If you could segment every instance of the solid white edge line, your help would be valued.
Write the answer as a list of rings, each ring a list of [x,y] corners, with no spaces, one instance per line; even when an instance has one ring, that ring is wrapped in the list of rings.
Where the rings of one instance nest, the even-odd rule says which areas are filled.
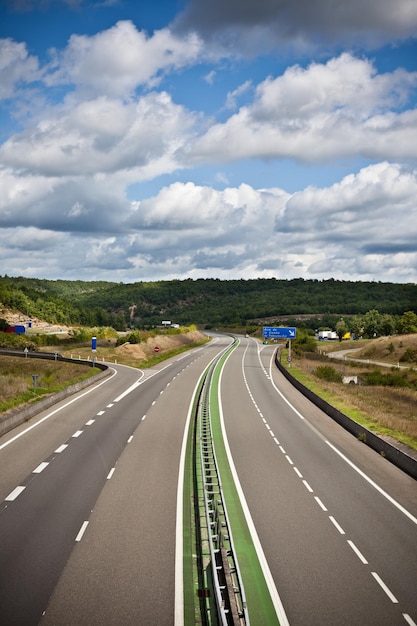
[[[88,390],[72,399],[56,409],[49,413],[41,419],[24,430],[9,440],[4,443],[0,445],[0,450],[4,448],[10,444],[18,439],[25,434],[41,424],[46,420],[73,403],[79,400],[88,394],[94,391],[102,385],[108,382],[117,374],[117,370],[113,370],[113,374],[102,381],[96,385],[88,389]]]
[[[413,515],[391,496],[386,492],[349,459],[335,446],[327,440],[325,440],[328,446],[332,449],[351,467],[375,489],[392,504],[415,524],[417,525],[417,518],[413,516]]]
[[[89,522],[88,521],[84,521],[75,539],[76,543],[77,542],[81,541]]]
[[[5,501],[13,501],[23,492],[26,487],[24,486],[17,486],[5,499]]]
[[[235,484],[248,527],[265,579],[276,613],[280,626],[289,626],[289,622],[273,578],[254,523],[235,467],[228,440],[224,422],[224,418],[221,400],[221,391],[223,372],[226,363],[232,353],[230,353],[223,364],[219,377],[218,394],[218,400],[220,420],[224,444],[230,468]],[[243,370],[243,361],[242,363],[242,372]]]
[[[335,446],[327,440],[325,439],[325,443],[361,476],[384,497],[392,504],[415,524],[417,525],[417,518],[414,516],[398,502],[378,485],[348,458]],[[272,377],[272,365],[274,358],[272,356],[270,363],[270,368],[271,382],[275,390],[295,413],[300,418],[305,421],[304,417],[291,403],[282,393],[275,384]]]
[[[367,565],[368,563],[367,559],[365,558],[361,552],[357,547],[352,540],[347,540],[347,542],[363,564]]]
[[[192,395],[185,424],[180,456],[179,464],[177,494],[176,511],[176,530],[175,553],[175,590],[174,594],[175,600],[174,605],[174,626],[184,626],[184,592],[183,569],[183,512],[185,464],[187,449],[187,443],[194,403],[200,383],[207,368],[205,368],[199,378]]]
[[[394,595],[376,572],[371,572],[372,575],[393,603],[397,604],[399,602],[398,601]]]

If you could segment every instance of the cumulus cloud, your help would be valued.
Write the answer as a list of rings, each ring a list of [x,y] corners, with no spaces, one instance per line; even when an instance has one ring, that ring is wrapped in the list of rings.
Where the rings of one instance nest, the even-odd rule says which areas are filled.
[[[193,145],[193,154],[196,159],[216,159],[234,160],[244,158],[276,158],[289,157],[303,161],[317,161],[344,156],[364,156],[374,159],[389,157],[395,159],[415,158],[417,154],[417,109],[403,110],[406,101],[417,85],[417,72],[407,72],[401,69],[383,75],[378,74],[370,61],[356,58],[347,52],[323,64],[313,63],[305,69],[298,66],[289,67],[282,76],[267,79],[258,85],[253,103],[243,107],[225,122],[215,124]]]
[[[68,232],[58,233],[44,221],[41,229],[20,227],[11,238],[4,228],[0,237],[0,257],[4,271],[10,272],[10,261],[17,246],[33,239],[32,251],[20,257],[20,263],[26,263],[38,276],[57,275],[76,278],[81,270],[88,271],[90,277],[129,281],[158,279],[162,274],[165,278],[210,277],[228,278],[231,271],[235,277],[325,278],[387,280],[406,282],[416,276],[417,267],[417,226],[416,222],[417,172],[395,163],[382,162],[365,168],[328,187],[309,187],[293,195],[280,188],[256,189],[247,184],[226,188],[222,191],[192,183],[175,183],[162,189],[158,194],[141,202],[125,202],[117,210],[109,232],[110,215],[115,199],[108,196],[111,184],[103,191],[101,208],[95,215],[94,234],[90,228],[92,220],[83,220],[84,205],[60,190],[54,198],[65,197],[67,213],[61,216],[61,226],[72,217],[78,224]],[[40,272],[42,256],[46,262]]]
[[[66,48],[61,52],[55,50],[49,73],[44,79],[47,85],[72,84],[86,97],[90,97],[98,94],[112,96],[128,96],[140,85],[155,85],[164,72],[186,66],[196,62],[201,51],[202,41],[193,33],[180,38],[167,29],[158,30],[151,37],[143,31],[138,31],[132,21],[120,21],[111,28],[92,36],[80,35],[72,35]]]
[[[376,275],[382,277],[389,257],[393,256],[393,262],[387,275],[387,281],[400,274],[406,283],[407,276],[414,276],[417,264],[417,226],[416,222],[417,172],[396,164],[382,162],[362,169],[356,174],[349,175],[339,183],[323,189],[310,187],[293,195],[287,203],[285,209],[275,220],[275,230],[287,239],[289,245],[315,253],[316,259],[311,261],[309,271],[312,275],[332,272],[343,272],[355,276],[365,274],[371,278]]]
[[[362,45],[366,40],[370,46],[402,38],[415,36],[417,24],[417,6],[414,0],[398,0],[394,3],[390,0],[338,0],[330,3],[326,0],[280,0],[260,0],[256,2],[252,0],[212,0],[208,3],[204,0],[191,0],[182,15],[177,19],[176,26],[180,31],[194,30],[207,40],[222,45],[226,48],[238,49],[243,53],[258,53],[260,49],[278,48],[290,44],[297,47],[306,47],[320,43],[339,44],[356,44],[360,38]]]
[[[0,159],[5,166],[51,176],[81,175],[135,169],[136,180],[171,171],[176,167],[176,153],[186,141],[194,122],[194,116],[188,113],[180,106],[174,104],[168,94],[152,92],[144,97],[126,102],[104,97],[83,101],[69,110],[51,109],[50,116],[43,119],[34,127],[13,136],[0,147]]]
[[[27,84],[39,78],[39,73],[38,60],[33,56],[29,55],[25,44],[16,42],[9,38],[5,39],[0,39],[0,101],[9,98],[14,95],[16,89],[23,83]]]

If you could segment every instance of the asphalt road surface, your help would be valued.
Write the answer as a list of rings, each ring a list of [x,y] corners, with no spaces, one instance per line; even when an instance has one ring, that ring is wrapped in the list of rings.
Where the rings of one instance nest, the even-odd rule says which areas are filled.
[[[43,414],[0,439],[1,478],[0,489],[2,500],[0,512],[0,623],[9,626],[29,626],[41,623],[50,624],[173,624],[174,596],[175,516],[179,458],[186,420],[192,393],[200,375],[214,355],[227,344],[228,340],[216,341],[160,364],[157,369],[141,371],[115,365],[113,378],[61,404],[60,410]]]
[[[115,365],[112,378],[81,393],[0,439],[0,623],[8,626],[124,624],[165,626],[174,625],[176,516],[179,459],[190,402],[201,372],[230,339],[224,338],[170,360],[146,372]],[[227,361],[221,379],[221,399],[228,442],[246,503],[291,626],[328,625],[388,626],[417,624],[417,483],[346,432],[294,390],[273,365],[273,346],[264,346],[251,339],[243,339]]]
[[[253,340],[245,340],[231,355],[223,372],[221,394],[225,426],[232,456],[249,509],[289,622],[293,626],[341,625],[388,626],[417,623],[417,485],[415,481],[346,432],[296,391],[273,365],[273,346],[261,346]]]

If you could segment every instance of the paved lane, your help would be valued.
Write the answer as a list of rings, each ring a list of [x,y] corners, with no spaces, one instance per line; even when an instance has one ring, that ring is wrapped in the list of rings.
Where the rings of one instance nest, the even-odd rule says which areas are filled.
[[[222,380],[223,411],[231,450],[245,495],[279,593],[291,625],[343,624],[390,625],[417,622],[417,597],[415,593],[417,577],[417,492],[415,482],[346,433],[298,394],[274,369],[273,380],[297,406],[297,414],[275,389],[269,374],[269,365],[272,347],[262,347],[262,359],[258,358],[256,342],[245,340],[228,361]],[[361,471],[368,471],[371,478],[389,489],[398,486],[390,495],[398,498],[411,516],[406,515],[342,458],[336,449],[361,464]]]
[[[85,617],[89,604],[95,616],[103,604],[98,604],[98,595],[88,596],[92,583],[105,590],[111,588],[119,603],[113,602],[115,610],[128,611],[125,600],[127,595],[137,603],[138,582],[135,569],[118,577],[126,562],[124,553],[116,552],[117,538],[134,537],[126,553],[133,555],[135,545],[148,546],[152,532],[156,553],[151,553],[158,585],[151,584],[153,594],[148,603],[148,616],[155,605],[155,590],[166,589],[161,612],[173,611],[172,595],[173,591],[172,572],[165,578],[165,567],[157,555],[160,543],[171,556],[176,542],[165,542],[166,529],[172,527],[172,498],[167,511],[165,493],[176,494],[178,469],[175,464],[182,435],[186,390],[184,390],[184,405],[179,405],[174,390],[168,407],[148,438],[139,443],[139,467],[127,472],[126,478],[116,490],[116,496],[126,498],[126,507],[121,510],[111,497],[98,519],[114,520],[108,537],[101,539],[85,563],[81,546],[90,534],[90,518],[101,492],[117,484],[118,465],[124,454],[128,460],[138,431],[146,434],[148,415],[160,405],[166,390],[175,385],[179,372],[195,369],[195,376],[215,349],[211,344],[165,363],[148,372],[140,385],[141,373],[130,368],[118,368],[119,374],[112,382],[70,404],[20,437],[15,437],[22,429],[9,434],[0,440],[0,460],[7,470],[0,480],[3,498],[0,514],[0,622],[9,626],[38,624],[70,555],[81,555],[81,565],[76,576],[80,593],[70,598],[75,614],[83,606],[78,619],[73,618],[68,610],[68,596],[61,602],[56,593],[52,605],[59,613],[63,604],[66,608],[61,617],[71,623],[92,624]],[[102,558],[113,565],[110,572],[96,565]],[[144,581],[150,585],[146,571],[140,567]],[[141,518],[137,519],[135,506],[141,511]],[[157,512],[149,517],[154,502]],[[115,562],[122,568],[118,573]],[[104,618],[99,623],[110,623]]]
[[[174,623],[175,589],[176,508],[179,459],[186,420],[192,395],[201,373],[216,352],[224,347],[224,342],[208,347],[191,357],[177,359],[157,398],[142,418],[133,438],[121,456],[94,508],[87,531],[72,553],[42,621],[42,626],[57,624],[71,626],[75,623],[92,625],[113,624],[142,624],[160,626],[170,626]]]

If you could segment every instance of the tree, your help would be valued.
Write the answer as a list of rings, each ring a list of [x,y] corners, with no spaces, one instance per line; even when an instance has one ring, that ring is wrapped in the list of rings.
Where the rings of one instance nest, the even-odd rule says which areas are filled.
[[[10,326],[7,321],[3,318],[0,318],[0,331],[4,332],[8,330],[10,327]]]
[[[417,314],[412,311],[408,311],[403,314],[399,320],[398,325],[398,332],[401,334],[408,334],[417,333]]]
[[[383,335],[388,336],[394,334],[396,327],[396,323],[395,318],[391,315],[387,314],[383,314],[381,317],[381,331]]]
[[[378,310],[374,309],[370,309],[363,317],[363,327],[365,335],[370,338],[380,336],[382,329],[382,322],[381,315]]]
[[[346,322],[342,319],[336,323],[336,332],[338,336],[340,343],[342,340],[344,335],[348,332],[348,328]]]

